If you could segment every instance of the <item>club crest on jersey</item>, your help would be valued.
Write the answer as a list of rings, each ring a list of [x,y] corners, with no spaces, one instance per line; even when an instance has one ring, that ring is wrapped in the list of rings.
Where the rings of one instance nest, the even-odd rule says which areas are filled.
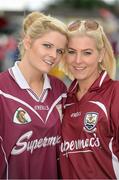
[[[87,113],[86,114],[84,120],[84,127],[85,125],[84,129],[85,131],[89,132],[93,132],[97,129],[95,127],[97,123],[98,117],[98,113],[94,112],[89,112]]]
[[[14,115],[13,122],[17,124],[26,124],[32,121],[31,120],[31,119],[29,115],[24,109],[20,108],[18,108],[15,113]]]

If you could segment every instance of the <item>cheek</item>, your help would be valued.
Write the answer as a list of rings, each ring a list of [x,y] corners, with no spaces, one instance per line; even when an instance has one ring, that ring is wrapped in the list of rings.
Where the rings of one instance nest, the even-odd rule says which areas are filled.
[[[67,54],[65,60],[68,65],[70,65],[74,60],[74,56],[68,55]]]
[[[96,66],[94,67],[98,66],[98,57],[96,56],[92,56],[86,59],[87,64],[89,64],[91,66]]]
[[[90,69],[90,71],[98,71],[99,68],[98,61],[95,59],[88,64]]]
[[[55,61],[55,64],[58,64],[61,60],[62,57],[58,55]]]
[[[33,52],[34,57],[40,59],[38,58],[42,58],[44,53],[43,50],[36,48],[34,48],[32,52]]]
[[[34,43],[32,47],[31,46],[32,54],[33,52],[35,56],[37,54],[38,55],[42,54],[44,50],[43,50],[42,46],[37,43]]]

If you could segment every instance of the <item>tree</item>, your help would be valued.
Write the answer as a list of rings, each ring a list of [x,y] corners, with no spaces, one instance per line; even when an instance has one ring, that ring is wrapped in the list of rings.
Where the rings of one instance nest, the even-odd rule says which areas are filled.
[[[60,5],[60,6],[73,8],[76,9],[91,9],[104,7],[102,8],[108,8],[112,9],[113,7],[113,5],[108,4],[102,0],[57,0],[55,4],[52,6],[56,6],[56,7]]]

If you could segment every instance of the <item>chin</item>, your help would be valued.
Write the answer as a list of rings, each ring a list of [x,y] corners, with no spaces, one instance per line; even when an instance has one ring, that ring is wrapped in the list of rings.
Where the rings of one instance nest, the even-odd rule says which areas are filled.
[[[51,70],[51,68],[47,68],[49,69],[40,69],[38,70],[44,74],[45,73],[49,73]]]
[[[74,75],[75,79],[83,81],[81,80],[85,80],[85,77],[81,76],[75,76]]]

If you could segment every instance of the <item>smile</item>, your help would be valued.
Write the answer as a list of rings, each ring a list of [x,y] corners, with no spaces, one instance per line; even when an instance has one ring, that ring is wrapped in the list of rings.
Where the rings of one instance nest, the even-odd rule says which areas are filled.
[[[43,61],[49,65],[53,65],[55,63],[50,61],[50,60],[45,60]]]
[[[84,70],[86,68],[82,67],[74,67],[75,70]]]

